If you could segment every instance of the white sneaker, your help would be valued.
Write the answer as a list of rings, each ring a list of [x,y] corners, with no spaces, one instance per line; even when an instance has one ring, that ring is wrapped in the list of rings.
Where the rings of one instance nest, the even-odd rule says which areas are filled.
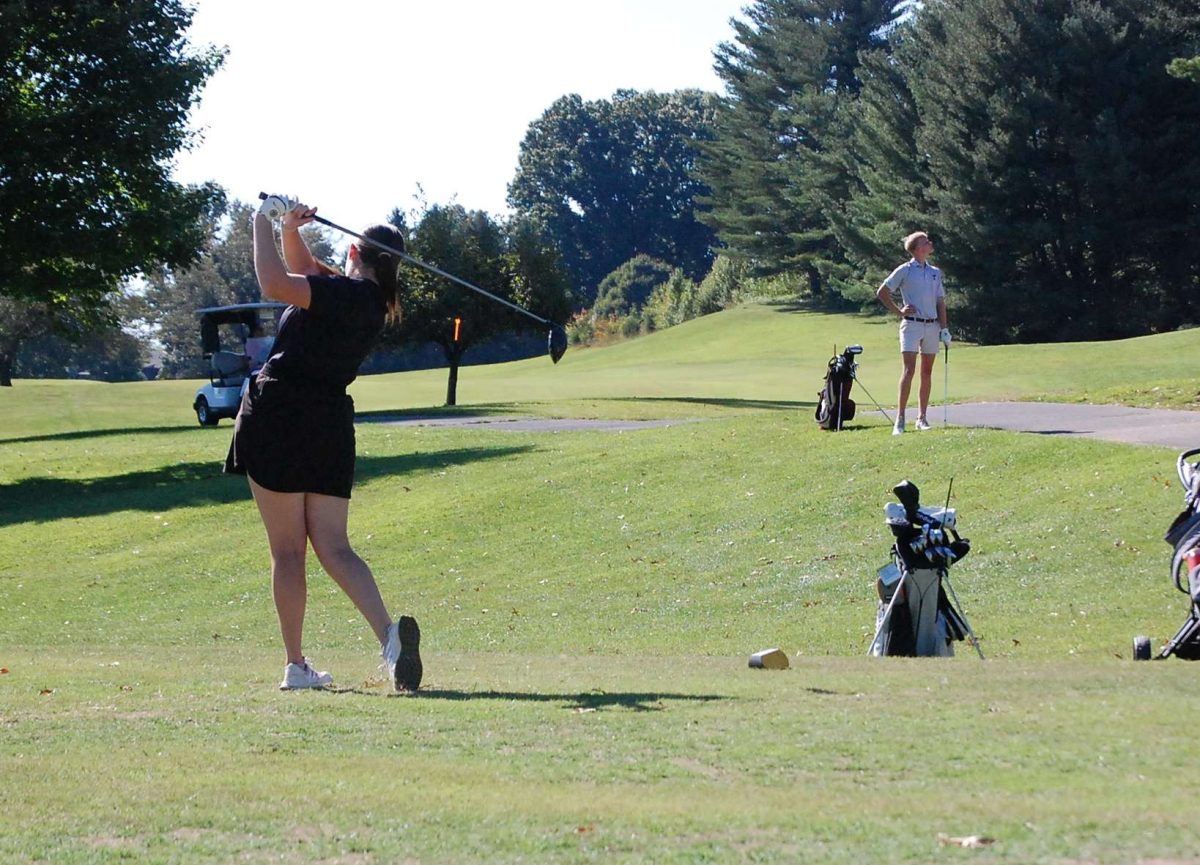
[[[931,429],[931,425],[927,421],[925,418],[919,418],[916,422],[915,428],[920,431],[923,431]]]
[[[894,425],[892,433],[894,436],[903,434],[905,430],[905,419],[902,417],[898,417]]]
[[[283,680],[280,685],[280,690],[287,690],[311,688],[320,688],[333,683],[332,674],[323,671],[319,672],[313,669],[306,660],[303,664],[290,663],[286,665]]]
[[[413,692],[419,689],[423,673],[423,667],[419,652],[420,630],[416,620],[410,616],[403,616],[389,627],[386,641],[381,650],[388,677],[398,692]]]
[[[383,660],[379,670],[386,673],[389,681],[395,682],[395,669],[401,650],[398,632],[398,622],[393,622],[388,628],[386,641],[381,648],[381,656]]]

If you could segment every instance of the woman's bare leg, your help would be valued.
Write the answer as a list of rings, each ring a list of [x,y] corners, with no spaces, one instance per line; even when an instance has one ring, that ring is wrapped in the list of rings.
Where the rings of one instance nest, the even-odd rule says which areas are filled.
[[[250,487],[268,535],[272,564],[272,590],[288,663],[304,664],[302,638],[306,604],[306,584],[305,563],[308,541],[305,519],[304,493],[281,493],[268,490],[249,480]]]
[[[386,641],[388,628],[393,623],[382,599],[375,579],[369,567],[350,546],[347,535],[348,499],[310,493],[305,495],[305,517],[308,536],[315,552],[323,567],[352,601],[371,627],[381,644]]]

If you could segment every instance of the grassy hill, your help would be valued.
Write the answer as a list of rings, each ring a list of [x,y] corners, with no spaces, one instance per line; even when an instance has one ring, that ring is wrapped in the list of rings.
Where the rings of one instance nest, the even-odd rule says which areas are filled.
[[[544,357],[508,364],[462,369],[457,399],[461,408],[481,411],[519,402],[524,412],[564,415],[661,417],[688,413],[662,400],[685,404],[703,401],[717,408],[751,408],[762,402],[788,407],[814,402],[829,356],[851,342],[864,345],[858,377],[869,393],[889,408],[893,402],[898,366],[895,322],[877,316],[821,314],[781,303],[748,305],[692,321],[648,336],[599,349],[571,348],[557,366]],[[1200,363],[1200,331],[1193,330],[1112,342],[983,347],[955,343],[950,353],[949,397],[953,401],[1019,399],[1113,402],[1135,405],[1200,409],[1200,387],[1191,373]],[[0,438],[78,430],[178,426],[193,422],[190,407],[198,382],[172,381],[115,384],[20,380],[13,389],[0,389]],[[362,377],[351,387],[360,413],[438,409],[445,401],[446,371],[427,371]],[[944,384],[939,367],[933,395],[940,401]],[[633,399],[651,401],[637,408],[622,404]],[[855,398],[870,406],[865,393]]]
[[[427,689],[415,699],[387,699],[369,630],[312,561],[306,650],[338,677],[338,693],[282,695],[274,689],[281,664],[263,533],[243,481],[219,474],[230,428],[198,429],[189,410],[195,381],[130,384],[19,381],[0,401],[0,861],[656,862],[933,862],[1194,861],[1198,830],[1162,800],[1193,801],[1200,783],[1177,770],[1192,742],[1180,719],[1200,708],[1187,663],[1130,664],[1129,638],[1147,632],[1158,644],[1182,622],[1187,601],[1168,585],[1162,532],[1181,505],[1170,450],[958,428],[896,438],[869,416],[841,435],[820,432],[811,406],[833,345],[862,342],[862,383],[889,405],[897,364],[891,323],[760,305],[737,309],[617,346],[462,372],[461,410],[568,416],[679,418],[671,427],[614,433],[358,425],[359,475],[350,533],[396,610],[416,613],[426,633]],[[975,547],[951,575],[989,661],[865,659],[875,615],[873,579],[891,544],[881,513],[893,485],[908,477],[939,503],[952,476],[961,529]],[[1200,349],[1195,331],[1112,344],[951,349],[952,398],[1188,400]],[[437,411],[444,394],[444,371],[361,378],[353,390],[362,413]],[[747,671],[748,654],[774,645],[790,654],[791,671]],[[964,852],[941,837],[994,837],[982,850]],[[63,776],[86,780],[86,796],[64,791]]]

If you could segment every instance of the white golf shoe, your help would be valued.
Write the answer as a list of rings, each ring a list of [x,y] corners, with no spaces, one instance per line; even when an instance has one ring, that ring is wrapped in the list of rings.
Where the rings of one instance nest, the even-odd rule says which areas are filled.
[[[919,431],[923,431],[931,429],[931,425],[927,421],[925,418],[919,418],[916,422],[915,428]]]
[[[319,672],[313,669],[305,658],[304,664],[288,663],[285,668],[283,680],[280,685],[280,690],[287,690],[313,688],[320,688],[333,683],[333,678],[330,673],[323,671]]]
[[[898,417],[893,428],[892,435],[895,436],[903,434],[905,430],[905,419],[902,417]]]

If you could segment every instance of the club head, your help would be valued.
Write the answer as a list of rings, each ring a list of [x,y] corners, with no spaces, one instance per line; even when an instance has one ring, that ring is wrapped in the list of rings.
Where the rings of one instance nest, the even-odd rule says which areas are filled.
[[[552,325],[548,335],[548,349],[550,357],[555,364],[561,359],[568,347],[568,338],[566,330],[561,325]]]
[[[846,346],[845,352],[851,355],[857,355],[863,353],[863,347],[858,344]]]

